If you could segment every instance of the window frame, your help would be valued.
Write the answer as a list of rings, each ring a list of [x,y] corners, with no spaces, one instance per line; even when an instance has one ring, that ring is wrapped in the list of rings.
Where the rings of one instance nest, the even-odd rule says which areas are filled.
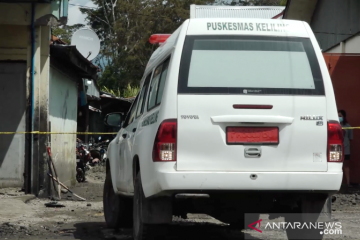
[[[156,96],[155,102],[156,106],[157,106],[161,105],[161,101],[158,103],[157,104],[158,101],[160,85],[161,85],[161,80],[163,76],[164,70],[164,66],[168,67],[167,68],[167,70],[164,82],[164,89],[165,87],[165,86],[167,78],[170,62],[170,56],[166,58],[165,59],[162,63],[162,69],[161,74],[159,80],[158,86],[158,90]],[[164,90],[163,91],[164,93]]]
[[[127,111],[127,115],[124,121],[124,123],[122,127],[123,128],[125,128],[129,126],[136,118],[136,115],[133,119],[132,122],[129,122],[129,119],[131,114],[130,114],[132,109],[135,107],[135,111],[137,108],[137,102],[139,94],[138,93],[135,99],[128,112]],[[126,126],[124,125],[127,121],[127,125]]]
[[[155,70],[161,66],[162,67],[157,86],[157,89],[158,89],[159,89],[160,83],[161,78],[163,73],[163,69],[164,63],[166,63],[168,60],[168,70],[169,68],[171,57],[171,55],[169,55],[158,65],[154,68],[154,72],[155,72]],[[155,105],[153,107],[149,108],[150,94],[150,87],[148,90],[147,106],[147,111],[150,111],[157,107],[161,105],[161,101],[160,103],[157,103],[158,94],[158,90],[157,90],[156,94],[155,101]],[[149,86],[151,86],[151,84],[154,78],[154,73],[153,74]],[[168,72],[167,73],[168,75]],[[166,82],[166,79],[165,80]]]
[[[317,96],[325,96],[325,91],[324,80],[319,62],[313,45],[311,39],[302,37],[290,37],[268,36],[257,36],[249,35],[245,36],[233,35],[190,35],[186,37],[181,58],[180,65],[178,83],[178,94],[219,95],[264,95],[278,95],[282,96],[293,95],[297,95],[302,96],[306,95]],[[306,54],[308,58],[312,73],[315,86],[315,89],[300,89],[278,88],[254,88],[236,87],[232,88],[228,87],[188,87],[188,80],[192,54],[194,44],[196,40],[229,40],[227,39],[242,40],[265,40],[288,41],[302,42]]]
[[[142,88],[139,94],[140,94],[140,96],[139,100],[141,99],[141,95],[144,89],[144,92],[142,106],[139,105],[140,101],[139,102],[137,105],[136,114],[136,118],[138,118],[142,116],[144,112],[145,108],[145,106],[148,94],[149,87],[151,79],[152,79],[153,71],[151,71],[146,77],[144,81],[143,87]],[[138,111],[139,107],[141,108],[141,112],[139,114]]]

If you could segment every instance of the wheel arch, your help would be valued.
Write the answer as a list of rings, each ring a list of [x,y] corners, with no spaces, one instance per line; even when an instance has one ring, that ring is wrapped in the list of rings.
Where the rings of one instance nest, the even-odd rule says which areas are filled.
[[[114,191],[117,194],[119,192],[117,188],[116,174],[115,169],[110,166],[112,166],[111,161],[109,158],[106,161],[106,174],[110,173],[111,175],[111,180]]]

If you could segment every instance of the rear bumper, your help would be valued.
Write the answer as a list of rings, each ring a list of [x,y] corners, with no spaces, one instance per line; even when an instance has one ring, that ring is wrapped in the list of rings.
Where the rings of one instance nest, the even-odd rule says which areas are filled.
[[[180,172],[176,171],[170,172],[158,171],[154,180],[146,184],[148,188],[144,188],[146,197],[154,195],[166,195],[170,192],[190,192],[199,191],[200,194],[203,191],[302,191],[307,192],[311,191],[332,192],[340,190],[343,175],[342,172],[317,172],[266,172]],[[153,187],[148,186],[154,184]]]

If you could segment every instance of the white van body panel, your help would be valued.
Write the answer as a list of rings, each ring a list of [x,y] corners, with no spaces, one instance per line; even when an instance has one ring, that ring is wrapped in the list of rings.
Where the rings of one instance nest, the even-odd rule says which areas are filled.
[[[279,96],[240,96],[229,95],[223,96],[209,95],[201,96],[203,101],[197,101],[200,95],[178,95],[178,149],[177,170],[182,171],[190,170],[201,171],[222,171],[237,172],[260,171],[271,172],[275,171],[298,172],[322,172],[327,171],[327,157],[326,153],[327,145],[327,125],[317,126],[314,121],[301,121],[300,116],[305,115],[326,115],[326,102],[325,97]],[[279,127],[280,141],[279,145],[260,146],[244,145],[226,145],[226,126],[257,126],[252,123],[263,122],[266,127]],[[273,105],[275,109],[267,110],[250,110],[234,109],[232,104],[257,104],[261,105],[268,104]],[[235,116],[239,115],[254,116],[253,119],[235,119],[229,122],[225,120],[217,122],[211,119],[216,116],[224,116],[228,115]],[[261,148],[262,154],[260,158],[246,158],[244,154],[245,148],[256,147]],[[279,116],[294,119],[292,123],[275,123],[266,118]],[[192,114],[199,115],[199,120],[181,119],[180,115],[190,115]],[[220,103],[215,99],[222,99]],[[190,134],[194,131],[198,134]],[[318,157],[313,156],[318,153]]]
[[[302,22],[304,25],[308,33],[314,47],[315,52],[319,63],[323,78],[326,97],[326,110],[327,120],[330,121],[338,121],[338,117],[336,101],[334,90],[328,69],[324,58],[319,45],[316,38],[311,29],[310,25],[306,22]],[[342,165],[344,164],[334,163],[328,162],[328,172],[335,172],[342,173]]]
[[[146,68],[142,83],[153,70],[171,55],[161,105],[143,113],[137,120],[137,128],[133,141],[131,157],[127,159],[119,159],[118,149],[115,147],[117,138],[121,137],[122,129],[116,138],[110,143],[109,154],[112,176],[118,179],[114,189],[119,194],[132,195],[134,189],[132,180],[133,166],[132,162],[135,158],[139,159],[142,182],[145,196],[167,195],[174,191],[199,190],[268,190],[337,191],[340,187],[342,179],[342,163],[327,163],[327,120],[338,120],[334,93],[330,77],[320,49],[315,37],[307,23],[287,20],[247,19],[217,19],[196,19],[186,20],[168,40],[154,52]],[[178,94],[179,72],[186,36],[206,36],[208,35],[237,36],[272,36],[309,38],[313,46],[323,79],[325,95],[321,96],[234,94],[221,95],[215,94]],[[279,127],[279,145],[228,145],[226,141],[226,126],[258,126],[259,122],[266,127]],[[154,140],[160,125],[165,119],[177,119],[177,162],[153,162],[152,155]],[[234,109],[233,104],[244,104],[273,105],[273,109],[264,110],[244,109]],[[244,158],[244,149],[250,147],[260,147],[263,155],[259,158]],[[323,116],[323,126],[317,126],[315,121],[301,121],[303,115]],[[128,172],[126,179],[119,176],[118,166],[120,161],[129,161],[124,172]],[[212,23],[227,24],[227,29],[213,29]],[[142,123],[151,117],[157,121],[144,127]],[[238,23],[243,25],[243,30],[233,29]],[[198,119],[182,118],[181,116],[198,116]],[[256,181],[249,177],[256,174]]]
[[[182,52],[182,48],[181,46],[185,39],[187,27],[190,20],[186,20],[178,30],[161,46],[157,49],[158,53],[152,56],[146,69],[153,69],[171,55],[168,73],[164,88],[161,106],[157,107],[149,112],[144,113],[140,120],[139,129],[140,131],[136,137],[135,151],[133,155],[138,154],[140,162],[140,169],[146,169],[145,171],[141,171],[141,175],[143,186],[145,196],[153,195],[154,192],[161,191],[160,185],[154,177],[154,175],[158,170],[158,166],[164,163],[154,163],[152,160],[152,149],[157,131],[162,121],[166,119],[177,119],[177,93],[178,65],[179,67]],[[158,113],[156,123],[152,124],[151,127],[141,127],[143,121],[152,114]],[[173,166],[176,164],[172,162],[173,163],[165,163]],[[158,49],[164,48],[164,50],[160,50]],[[176,43],[179,43],[176,48]]]

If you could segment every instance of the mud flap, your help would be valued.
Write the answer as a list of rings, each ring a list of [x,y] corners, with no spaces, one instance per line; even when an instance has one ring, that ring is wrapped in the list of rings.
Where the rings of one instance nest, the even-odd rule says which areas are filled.
[[[316,198],[310,198],[305,200],[307,201],[303,201],[302,205],[303,213],[307,213],[318,214],[318,219],[311,219],[314,221],[330,221],[331,219],[331,197],[332,196],[329,195],[325,196],[320,196]]]
[[[142,212],[143,222],[147,224],[167,224],[172,222],[172,202],[171,198],[167,197],[159,197],[155,198],[150,198],[152,199],[144,198],[143,201],[143,210]]]
[[[332,203],[332,197],[333,196],[329,195],[324,205],[321,213],[323,218],[326,218],[322,220],[329,221],[331,220],[332,207],[331,209]]]

